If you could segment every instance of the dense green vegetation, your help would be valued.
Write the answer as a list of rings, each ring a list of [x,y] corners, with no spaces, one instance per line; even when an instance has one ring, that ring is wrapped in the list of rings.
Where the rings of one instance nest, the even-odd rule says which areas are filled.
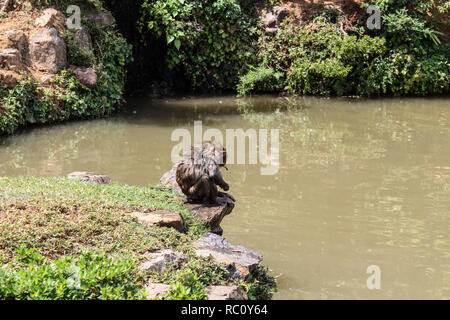
[[[62,256],[51,262],[36,250],[20,246],[17,250],[17,258],[6,268],[0,269],[0,297],[4,299],[39,299],[64,300],[101,299],[105,300],[120,299],[138,299],[143,297],[142,292],[133,279],[133,273],[134,263],[130,260],[123,260],[113,259],[104,254],[97,253],[92,251],[85,251],[75,258],[70,256]]]
[[[164,281],[173,285],[166,299],[205,299],[205,286],[219,284],[242,284],[252,299],[269,298],[275,284],[262,268],[246,281],[229,280],[225,268],[206,258],[199,258],[193,253],[192,242],[209,230],[181,204],[181,199],[168,189],[159,187],[143,188],[113,184],[109,185],[92,185],[79,181],[51,178],[2,178],[0,182],[0,285],[0,298],[25,299],[137,299],[144,296],[144,287],[148,280],[155,282]],[[144,254],[168,247],[183,252],[189,257],[180,270],[169,270],[163,274],[141,272],[137,266],[146,259]],[[140,210],[169,209],[180,211],[185,223],[184,234],[169,228],[152,227],[139,223],[127,213]],[[79,289],[73,291],[70,274],[75,269],[79,268]]]
[[[450,44],[441,42],[437,22],[429,20],[426,14],[409,9],[412,5],[420,10],[427,10],[434,2],[380,0],[374,2],[382,11],[382,30],[368,32],[362,24],[355,24],[344,30],[339,22],[343,14],[335,11],[326,11],[306,26],[296,26],[291,19],[284,22],[281,28],[275,36],[261,36],[259,42],[259,65],[242,77],[238,86],[239,94],[244,95],[253,92],[277,92],[283,89],[292,93],[315,95],[360,95],[367,96],[390,95],[430,95],[448,93],[450,86],[450,65],[449,60]],[[448,4],[435,9],[448,13]]]
[[[167,62],[169,69],[181,71],[194,89],[203,88],[223,90],[234,89],[239,77],[248,65],[254,61],[255,48],[252,44],[257,38],[257,21],[254,16],[254,6],[244,5],[245,0],[240,2],[233,0],[203,0],[199,1],[185,0],[154,1],[150,0],[144,0],[141,31],[156,33],[158,37],[165,39],[167,44]]]

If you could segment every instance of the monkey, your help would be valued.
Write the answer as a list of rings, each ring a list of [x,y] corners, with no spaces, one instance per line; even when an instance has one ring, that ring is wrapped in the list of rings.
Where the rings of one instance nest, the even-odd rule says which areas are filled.
[[[226,166],[226,148],[219,143],[211,142],[204,142],[201,144],[192,146],[189,151],[183,154],[182,160],[178,165],[176,171],[176,180],[182,191],[187,196],[186,203],[195,203],[218,204],[217,197],[225,197],[234,202],[235,200],[231,195],[218,191],[217,185],[225,191],[229,191],[229,185],[224,180],[220,171],[220,167],[224,167],[228,170]]]

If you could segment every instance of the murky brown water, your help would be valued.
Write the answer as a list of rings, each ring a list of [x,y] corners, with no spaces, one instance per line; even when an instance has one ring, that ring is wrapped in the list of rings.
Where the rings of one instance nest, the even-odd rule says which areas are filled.
[[[238,100],[230,98],[182,99],[171,101],[137,101],[129,103],[129,112],[111,119],[67,124],[33,129],[0,141],[0,175],[62,176],[72,171],[85,170],[108,174],[117,182],[136,185],[156,184],[163,173],[171,167],[170,154],[177,142],[171,142],[171,134],[175,128],[192,128],[194,120],[202,120],[205,128],[218,128],[225,134],[225,129],[280,128],[280,171],[274,176],[261,176],[260,165],[229,165],[230,170],[223,173],[238,201],[236,209],[223,223],[225,235],[231,242],[244,245],[264,253],[264,264],[270,266],[279,283],[278,299],[365,299],[450,298],[450,99],[345,100],[307,98],[293,99],[259,97],[251,100]],[[381,269],[381,290],[368,290],[366,268],[375,264]]]

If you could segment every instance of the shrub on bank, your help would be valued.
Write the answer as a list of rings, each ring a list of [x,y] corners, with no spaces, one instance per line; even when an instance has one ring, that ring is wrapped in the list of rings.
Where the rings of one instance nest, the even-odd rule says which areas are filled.
[[[94,251],[85,251],[76,257],[70,256],[62,256],[51,262],[36,250],[19,247],[15,261],[0,269],[0,299],[32,300],[90,300],[94,299],[109,300],[139,299],[143,297],[144,293],[133,277],[135,273],[135,263],[130,260],[113,259],[104,253],[98,253]]]
[[[156,33],[158,37],[165,39],[167,44],[167,65],[170,70],[181,72],[190,83],[192,89],[206,88],[210,89],[227,90],[234,89],[240,75],[244,73],[248,65],[254,62],[255,48],[252,43],[257,37],[257,21],[254,16],[254,4],[244,4],[248,1],[224,0],[191,0],[181,1],[177,0],[161,1],[145,0],[142,5],[143,10],[141,31]]]
[[[345,30],[335,17],[324,13],[305,26],[297,26],[293,19],[286,20],[275,36],[262,36],[259,41],[259,64],[255,70],[265,70],[268,76],[268,69],[272,74],[283,73],[278,77],[260,77],[258,72],[251,71],[241,78],[238,87],[238,92],[243,95],[253,92],[277,92],[281,82],[281,88],[292,93],[311,95],[360,95],[367,96],[390,95],[430,95],[448,93],[450,88],[450,65],[449,61],[450,45],[439,40],[441,33],[437,31],[438,25],[428,19],[426,14],[414,11],[406,1],[379,0],[374,2],[383,10],[383,23],[381,31],[366,31],[362,25],[355,25]],[[430,7],[415,2],[416,7],[425,10]],[[448,7],[442,6],[439,10],[448,12]]]

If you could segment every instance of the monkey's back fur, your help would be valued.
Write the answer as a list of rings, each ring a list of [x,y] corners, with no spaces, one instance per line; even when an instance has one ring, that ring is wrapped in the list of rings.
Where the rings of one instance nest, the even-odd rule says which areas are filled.
[[[220,172],[220,166],[225,166],[226,162],[226,150],[221,144],[209,142],[204,142],[203,144],[194,146],[187,152],[183,156],[182,160],[177,167],[176,174],[176,180],[182,191],[187,197],[188,202],[199,203],[217,203],[217,197],[219,193],[216,185],[219,185],[223,190],[228,191],[229,185],[224,181]]]

